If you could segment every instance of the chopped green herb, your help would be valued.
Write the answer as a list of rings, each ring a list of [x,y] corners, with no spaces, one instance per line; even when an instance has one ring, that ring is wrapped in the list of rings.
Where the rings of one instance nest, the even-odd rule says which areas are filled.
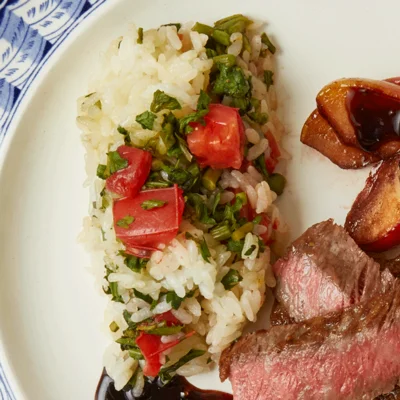
[[[235,194],[235,202],[232,207],[232,211],[235,212],[240,211],[242,207],[242,206],[247,204],[247,197],[246,193],[242,192]]]
[[[142,269],[146,267],[148,260],[143,258],[139,258],[135,256],[126,253],[120,250],[119,254],[125,258],[124,263],[128,268],[137,273],[141,273]]]
[[[200,93],[197,103],[197,111],[204,110],[208,110],[209,106],[209,105],[211,102],[211,98],[205,91],[201,90]]]
[[[211,254],[207,244],[204,238],[202,242],[200,242],[200,251],[203,258],[206,262],[209,262],[209,258],[211,257]]]
[[[203,117],[208,114],[208,110],[202,110],[197,112],[191,113],[187,115],[179,120],[179,127],[180,132],[185,133],[189,133],[193,131],[193,129],[189,124],[192,122],[198,122],[202,123],[203,121]]]
[[[179,136],[177,136],[178,142],[179,142],[179,146],[183,154],[188,161],[191,162],[193,158],[193,156],[190,152],[188,148],[187,143],[184,139]]]
[[[180,333],[184,327],[183,325],[176,325],[174,326],[166,326],[156,327],[147,331],[148,334],[159,335],[159,336],[174,335]]]
[[[284,176],[278,173],[274,173],[267,178],[267,182],[269,185],[271,190],[273,190],[278,196],[282,194],[284,190],[286,184],[286,180]]]
[[[259,215],[258,216],[254,218],[252,222],[253,222],[254,225],[260,224],[261,220],[262,222],[262,217],[263,216]]]
[[[125,229],[129,229],[130,225],[134,222],[135,218],[132,216],[128,215],[123,218],[119,219],[116,224],[118,226]]]
[[[220,241],[229,239],[231,236],[231,232],[228,226],[226,225],[221,225],[223,226],[218,226],[212,229],[211,230],[210,232],[214,239],[218,240]]]
[[[219,204],[221,199],[221,194],[219,191],[215,196],[213,202],[212,211],[213,215],[214,215]]]
[[[117,131],[124,136],[124,141],[126,145],[131,145],[131,140],[129,131],[122,127],[123,126],[118,126]]]
[[[235,286],[243,279],[238,271],[234,269],[230,269],[226,275],[222,278],[221,282],[226,290],[230,290]]]
[[[247,36],[244,33],[243,38],[243,51],[246,51],[251,54],[251,45],[249,40]]]
[[[198,22],[192,27],[192,31],[195,31],[199,33],[209,35],[207,36],[212,36],[214,29],[210,26]]]
[[[105,180],[109,177],[109,173],[108,170],[107,165],[101,164],[99,164],[97,168],[97,176],[101,179]]]
[[[241,254],[242,251],[244,246],[244,240],[236,241],[232,240],[229,240],[227,246],[228,250],[236,253]]]
[[[259,99],[253,97],[250,101],[255,111],[257,111],[259,108],[261,103]]]
[[[213,57],[213,60],[215,64],[220,63],[230,67],[234,66],[236,63],[236,58],[234,55],[230,54],[221,54],[223,55],[218,55]]]
[[[122,158],[118,152],[119,151],[112,151],[108,153],[107,152],[108,160],[108,167],[109,165],[110,174],[112,174],[118,171],[127,167],[128,165],[128,160],[124,158]]]
[[[189,114],[179,120],[179,128],[180,132],[185,133],[190,133],[193,129],[188,125],[192,122],[199,122],[204,124],[203,117],[208,114],[209,110],[209,105],[211,102],[211,97],[205,92],[202,89],[197,103],[197,111]]]
[[[110,293],[112,296],[112,301],[123,303],[125,303],[124,302],[118,290],[118,283],[116,282],[109,282]]]
[[[214,57],[218,56],[218,54],[216,50],[208,48],[206,48],[206,54],[209,59],[213,59]]]
[[[188,204],[194,208],[195,213],[198,220],[203,223],[209,225],[213,225],[216,223],[215,219],[211,218],[209,215],[209,211],[202,196],[196,193],[189,193],[188,196]]]
[[[254,251],[256,249],[256,245],[251,245],[249,249],[246,251],[244,255],[246,256],[250,256]]]
[[[154,122],[157,117],[155,114],[149,111],[146,111],[136,116],[136,122],[137,122],[145,129],[152,130],[153,128]]]
[[[111,331],[115,333],[116,332],[119,330],[119,327],[115,321],[114,321],[110,323],[109,328]]]
[[[211,36],[216,42],[221,44],[225,46],[229,46],[230,44],[230,35],[226,32],[221,30],[215,29],[214,30]]]
[[[264,73],[264,81],[267,87],[267,91],[269,90],[270,86],[274,84],[273,77],[274,73],[270,70],[265,70]]]
[[[275,54],[276,50],[276,47],[274,46],[269,38],[265,32],[261,35],[261,40],[263,44],[267,46],[269,50],[272,54]]]
[[[168,24],[164,24],[160,26],[175,26],[178,32],[181,27],[181,23],[170,23]]]
[[[136,360],[140,360],[144,359],[144,358],[139,348],[140,347],[135,347],[128,350],[128,352],[130,357]]]
[[[121,345],[121,349],[124,350],[126,350],[132,347],[135,348],[136,348],[136,343],[135,338],[122,337],[118,339],[115,342]]]
[[[123,313],[123,317],[125,321],[128,325],[130,329],[136,329],[137,324],[132,321],[131,319],[132,313],[130,313],[126,310],[124,310]]]
[[[259,112],[251,112],[247,114],[251,120],[261,125],[266,124],[264,123],[268,122],[268,114]]]
[[[152,199],[154,200],[147,200],[143,202],[142,201],[141,208],[143,208],[145,210],[150,210],[156,208],[160,208],[168,204],[168,202],[166,201],[158,200]]]
[[[184,299],[184,298],[179,297],[174,291],[171,291],[166,294],[166,299],[167,303],[171,303],[171,306],[176,310],[179,308]]]
[[[163,181],[148,181],[145,186],[147,187],[145,188],[167,188],[171,186],[171,184],[167,182]]]
[[[215,169],[211,168],[208,168],[206,172],[203,175],[201,181],[203,185],[206,189],[210,191],[214,191],[216,188],[217,183],[222,174],[222,170]]]
[[[216,64],[219,70],[219,74],[217,76],[212,88],[212,92],[219,95],[226,95],[234,97],[244,97],[248,95],[251,90],[250,83],[246,78],[241,68],[236,66],[232,67],[228,67],[223,64]]]
[[[168,382],[172,379],[175,372],[181,367],[190,361],[205,354],[205,351],[201,350],[191,349],[186,355],[181,358],[174,364],[168,367],[164,367],[160,370],[159,375],[160,378],[163,383],[167,383]]]
[[[233,33],[238,32],[244,32],[248,25],[249,25],[253,22],[251,20],[241,14],[236,14],[217,21],[214,25],[216,29],[219,29],[225,31],[230,35]]]
[[[182,108],[178,100],[168,95],[165,92],[158,90],[154,93],[152,104],[151,102],[150,110],[155,113],[165,109],[171,110],[180,109]]]
[[[241,115],[243,115],[251,109],[252,107],[251,101],[247,98],[243,97],[237,98],[238,97],[233,97],[231,101],[230,106],[235,108],[239,108],[239,111]]]
[[[138,34],[137,43],[139,44],[143,44],[143,29],[144,28],[140,27],[138,29]]]
[[[254,160],[254,164],[257,170],[263,175],[265,179],[268,179],[269,175],[268,171],[267,171],[265,158],[264,154],[262,154]]]
[[[134,295],[138,298],[152,305],[153,299],[150,295],[146,295],[135,289],[133,289]]]

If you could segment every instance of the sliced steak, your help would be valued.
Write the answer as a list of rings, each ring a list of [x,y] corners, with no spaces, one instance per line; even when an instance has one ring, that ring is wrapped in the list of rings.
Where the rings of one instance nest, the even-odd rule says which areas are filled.
[[[278,302],[276,300],[272,308],[270,316],[270,320],[271,326],[282,325],[286,325],[291,324],[296,322],[290,317],[290,316],[288,312],[285,307],[281,304]]]
[[[390,393],[398,382],[400,375],[400,282],[394,281],[386,291],[365,302],[329,314],[323,317],[314,318],[297,324],[276,326],[267,331],[260,331],[246,335],[222,353],[220,361],[220,376],[222,381],[229,377],[232,383],[235,400],[298,400],[370,400],[383,393]]]
[[[352,304],[356,304],[377,294],[382,290],[382,284],[379,264],[365,254],[348,234],[343,227],[336,225],[331,219],[312,226],[290,246],[285,256],[277,261],[273,267],[277,280],[276,297],[296,322],[325,314],[331,311],[340,310]]]
[[[400,276],[400,255],[396,257],[391,259],[386,259],[382,257],[375,258],[375,259],[380,265],[382,270],[387,269],[391,272],[394,277],[399,278]]]

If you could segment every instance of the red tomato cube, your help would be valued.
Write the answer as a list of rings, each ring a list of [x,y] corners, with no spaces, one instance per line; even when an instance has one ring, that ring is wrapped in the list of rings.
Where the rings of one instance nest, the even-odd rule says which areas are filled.
[[[115,172],[106,179],[106,187],[109,191],[125,197],[132,197],[136,195],[144,184],[150,172],[152,160],[151,154],[147,151],[128,146],[122,145],[117,150],[120,156],[128,161],[128,166],[125,168]]]
[[[182,218],[184,207],[183,191],[176,185],[170,188],[141,191],[135,198],[125,198],[114,202],[113,212],[116,235],[128,248],[134,248],[151,250],[155,250],[162,244],[168,244],[172,239],[176,237]],[[149,200],[160,200],[165,202],[165,205],[148,210],[142,209],[142,203]],[[118,221],[123,221],[128,220],[129,224],[122,224]]]
[[[202,167],[209,166],[216,169],[231,168],[240,169],[244,155],[244,126],[237,109],[219,104],[211,104],[209,107],[209,112],[204,118],[205,122],[205,126],[199,123],[192,123],[191,125],[195,130],[187,136],[187,140],[190,151],[195,156]]]

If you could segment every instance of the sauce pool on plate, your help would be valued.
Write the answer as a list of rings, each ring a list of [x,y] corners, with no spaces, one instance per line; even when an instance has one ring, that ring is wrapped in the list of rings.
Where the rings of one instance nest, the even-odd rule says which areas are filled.
[[[230,394],[222,392],[210,390],[202,390],[192,385],[184,378],[180,376],[175,376],[167,385],[161,386],[157,380],[146,382],[143,393],[140,397],[134,397],[131,391],[116,391],[113,381],[104,370],[95,395],[95,400],[178,400],[182,399],[193,400],[231,400],[234,398]]]

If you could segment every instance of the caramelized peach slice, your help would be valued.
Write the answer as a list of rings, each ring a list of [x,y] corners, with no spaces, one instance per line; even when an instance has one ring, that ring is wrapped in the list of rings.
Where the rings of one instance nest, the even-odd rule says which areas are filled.
[[[375,95],[382,95],[386,100],[400,101],[400,87],[398,78],[393,78],[388,81],[373,80],[365,79],[358,79],[343,79],[335,81],[324,87],[317,96],[317,101],[318,109],[323,116],[333,128],[340,140],[347,145],[361,148],[360,144],[347,107],[347,97],[350,90],[355,89],[370,91]],[[400,149],[395,139],[396,145],[391,144],[391,142],[386,142],[381,156],[387,157],[392,155]]]
[[[400,154],[381,163],[377,169],[371,173],[367,180],[364,188],[357,197],[346,219],[345,227],[349,233],[361,248],[367,251],[374,252],[382,252],[400,244],[400,171],[399,167],[400,161]]]
[[[303,127],[301,134],[301,142],[315,149],[328,158],[335,164],[344,169],[357,169],[378,161],[380,160],[380,158],[368,152],[366,152],[361,149],[343,144],[338,138],[334,130],[329,124],[321,115],[318,110],[314,110],[308,118]]]

